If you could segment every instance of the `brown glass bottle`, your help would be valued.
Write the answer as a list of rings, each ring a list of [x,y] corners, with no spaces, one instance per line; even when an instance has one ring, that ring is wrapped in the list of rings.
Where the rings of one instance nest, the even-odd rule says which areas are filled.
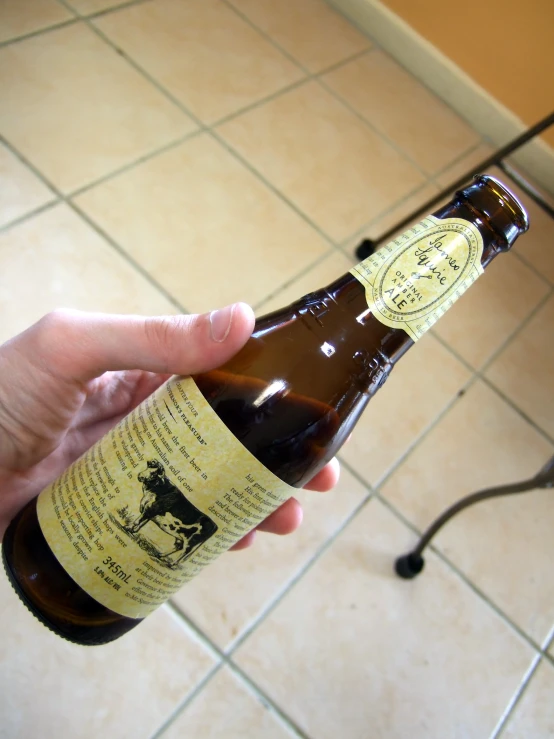
[[[374,393],[382,386],[393,367],[414,342],[403,328],[392,328],[377,319],[368,305],[364,286],[349,272],[327,287],[309,294],[287,307],[258,319],[252,336],[243,349],[222,368],[193,377],[200,391],[225,426],[262,464],[284,482],[301,488],[337,453]],[[66,573],[44,538],[37,516],[36,500],[31,502],[12,521],[3,540],[3,556],[8,576],[23,601],[44,624],[66,638],[81,644],[101,644],[117,638],[142,621],[121,615],[97,602]],[[439,219],[462,218],[477,227],[483,239],[482,267],[486,267],[497,254],[508,250],[518,236],[528,228],[527,216],[518,201],[495,179],[480,175],[471,186],[457,193],[451,202],[433,214]]]

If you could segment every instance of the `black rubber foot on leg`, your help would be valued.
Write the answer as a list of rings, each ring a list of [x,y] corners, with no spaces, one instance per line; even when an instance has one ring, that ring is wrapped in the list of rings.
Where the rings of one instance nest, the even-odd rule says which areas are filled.
[[[424,565],[424,559],[420,554],[409,553],[398,558],[395,563],[395,570],[398,576],[404,579],[412,579],[422,572]]]
[[[358,259],[362,260],[368,257],[375,252],[375,244],[372,240],[368,239],[364,239],[357,247],[355,253]]]

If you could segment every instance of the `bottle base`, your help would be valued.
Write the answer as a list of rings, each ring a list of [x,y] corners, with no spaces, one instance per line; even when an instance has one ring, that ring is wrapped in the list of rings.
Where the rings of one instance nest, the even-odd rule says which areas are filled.
[[[138,625],[144,619],[130,619],[110,611],[89,596],[72,580],[58,563],[45,541],[36,518],[36,501],[32,501],[20,511],[8,527],[1,545],[3,566],[9,581],[21,601],[38,621],[55,634],[73,643],[85,646],[97,646],[113,641]],[[33,562],[39,562],[48,573],[47,577],[38,577]],[[62,608],[53,605],[61,598],[65,598],[65,609],[68,613],[66,618]],[[16,547],[17,536],[29,543],[27,547]],[[27,553],[30,549],[33,555],[30,559],[20,555]],[[38,602],[33,597],[33,588],[37,590]],[[50,610],[55,617],[50,619]]]
[[[70,642],[84,646],[97,646],[108,643],[113,639],[97,640],[81,640],[69,635],[47,619],[33,604],[20,586],[7,560],[4,547],[2,547],[2,561],[8,580],[21,601],[31,614],[44,626],[57,635]]]

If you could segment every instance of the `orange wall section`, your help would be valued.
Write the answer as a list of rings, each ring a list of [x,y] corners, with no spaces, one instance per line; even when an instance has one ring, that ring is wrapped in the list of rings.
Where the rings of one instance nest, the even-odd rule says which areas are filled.
[[[554,0],[467,0],[457,3],[448,3],[443,0],[382,0],[386,5],[451,60],[492,96],[510,110],[527,125],[532,125],[554,110]],[[544,140],[554,147],[554,131],[551,127],[544,136]]]

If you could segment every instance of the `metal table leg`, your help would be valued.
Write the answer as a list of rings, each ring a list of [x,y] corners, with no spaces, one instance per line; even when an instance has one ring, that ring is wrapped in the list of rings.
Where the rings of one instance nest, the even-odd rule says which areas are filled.
[[[552,457],[542,469],[533,478],[517,483],[490,488],[479,491],[465,497],[454,504],[442,513],[427,529],[414,549],[408,553],[399,557],[395,563],[395,571],[401,578],[412,579],[423,570],[424,564],[423,552],[440,529],[456,514],[475,503],[495,497],[520,493],[542,488],[554,488],[554,457]]]

